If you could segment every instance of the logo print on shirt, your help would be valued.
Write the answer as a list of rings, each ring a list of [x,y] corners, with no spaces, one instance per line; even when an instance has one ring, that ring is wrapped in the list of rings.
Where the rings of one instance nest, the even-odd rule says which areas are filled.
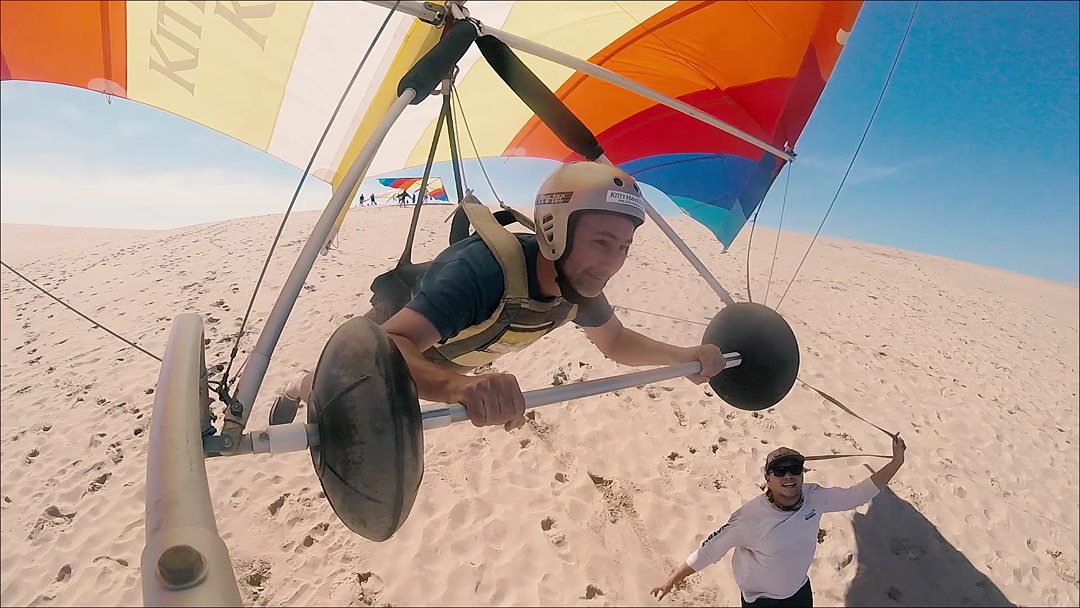
[[[702,542],[701,546],[703,547],[710,541],[726,528],[730,526],[730,522],[728,522],[712,533],[708,537],[705,541]]]
[[[804,521],[806,521],[810,519],[816,515],[816,510],[812,510],[804,517]]]

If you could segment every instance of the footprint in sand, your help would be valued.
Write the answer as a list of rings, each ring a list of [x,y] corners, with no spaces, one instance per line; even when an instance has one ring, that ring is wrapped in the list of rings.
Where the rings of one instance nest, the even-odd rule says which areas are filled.
[[[44,530],[68,524],[73,520],[76,515],[76,510],[69,513],[64,513],[54,505],[50,505],[44,512],[42,516],[38,519],[27,538],[32,539],[38,537]]]
[[[34,459],[40,455],[40,451],[36,448],[30,450],[27,455],[25,459],[25,464],[29,465],[33,463]]]
[[[926,551],[921,545],[912,542],[906,538],[897,538],[895,537],[890,539],[889,544],[890,551],[893,555],[906,557],[909,561],[918,562],[925,555]]]
[[[575,563],[571,555],[564,532],[559,530],[553,517],[549,516],[540,521],[540,525],[542,530],[562,560],[566,563],[571,565]]]
[[[600,596],[604,595],[603,591],[597,586],[592,584],[588,584],[586,588],[585,595],[580,599],[585,599],[590,600]]]
[[[107,481],[111,478],[112,474],[111,472],[107,472],[95,478],[84,492],[82,496],[86,496],[88,494],[96,492],[104,487]]]
[[[122,461],[124,457],[120,442],[112,442],[107,449],[107,455],[114,464],[118,464]]]
[[[276,514],[284,504],[290,493],[284,493],[271,503],[268,507],[268,511],[270,512],[271,516],[275,516]]]
[[[266,584],[271,576],[271,565],[268,561],[261,559],[241,562],[238,566],[237,579],[240,584],[241,590],[245,597],[244,605],[257,605]]]
[[[385,587],[385,582],[375,573],[369,571],[357,574],[359,586],[358,600],[365,605],[374,605],[379,595]]]

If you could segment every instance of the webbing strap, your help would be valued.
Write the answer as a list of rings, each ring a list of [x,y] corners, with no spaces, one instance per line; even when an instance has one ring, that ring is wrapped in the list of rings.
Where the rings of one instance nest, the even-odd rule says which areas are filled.
[[[861,457],[892,458],[890,455],[870,454],[836,454],[834,455],[827,455],[805,456],[803,460],[807,461],[826,460],[832,459]]]
[[[850,415],[879,430],[887,435],[891,438],[895,438],[896,434],[892,433],[869,421],[857,414],[833,397],[827,394],[799,378],[799,382],[817,393],[822,397],[842,410]]]
[[[495,256],[503,270],[505,297],[510,298],[527,299],[529,296],[526,265],[523,252],[516,236],[507,230],[495,219],[490,210],[470,194],[465,197],[460,206],[473,226]]]
[[[850,415],[879,430],[892,438],[895,438],[895,434],[889,432],[857,414],[838,400],[817,388],[807,383],[800,378],[797,378],[800,383],[814,391],[827,401],[831,403]],[[825,455],[805,456],[804,459],[806,461],[861,457],[892,458],[890,455],[870,454],[834,454],[832,455]]]

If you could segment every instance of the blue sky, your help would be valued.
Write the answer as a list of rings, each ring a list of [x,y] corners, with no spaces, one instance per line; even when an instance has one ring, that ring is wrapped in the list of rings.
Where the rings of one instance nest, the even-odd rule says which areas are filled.
[[[1080,283],[1080,31],[1080,3],[926,3],[920,4],[911,35],[869,137],[822,233],[826,235],[919,251],[1073,283]],[[49,85],[5,82],[0,88],[0,215],[5,222],[93,226],[162,228],[284,211],[301,172],[250,147],[158,110],[88,92]],[[861,136],[904,31],[912,3],[866,3],[831,80],[797,146],[784,221],[785,229],[811,233],[817,228]],[[529,202],[552,162],[514,159],[485,161],[503,200]],[[759,220],[764,227],[777,225],[786,175],[782,175],[766,198]],[[329,199],[329,186],[309,178],[297,207],[319,209]],[[479,196],[493,201],[474,162],[465,169]],[[651,198],[662,211],[674,208],[654,190]],[[210,202],[223,197],[244,203],[226,207]],[[449,168],[439,165],[434,172],[450,182]]]

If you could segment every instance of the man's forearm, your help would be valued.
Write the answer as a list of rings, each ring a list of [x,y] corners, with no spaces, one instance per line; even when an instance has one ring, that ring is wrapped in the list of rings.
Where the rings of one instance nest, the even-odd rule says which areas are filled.
[[[429,401],[442,403],[447,402],[451,403],[455,402],[454,388],[456,384],[463,376],[443,368],[425,358],[422,353],[412,341],[405,337],[389,333],[388,336],[394,341],[405,360],[416,387],[419,398]]]
[[[872,474],[871,478],[879,490],[884,489],[888,484],[902,465],[903,461],[894,458],[891,462]]]
[[[684,562],[681,564],[680,568],[670,575],[673,586],[675,586],[682,582],[685,578],[695,573],[694,569]]]
[[[631,366],[658,365],[669,365],[687,362],[694,359],[689,349],[660,342],[628,329],[623,328],[614,343],[603,353],[618,363]]]

